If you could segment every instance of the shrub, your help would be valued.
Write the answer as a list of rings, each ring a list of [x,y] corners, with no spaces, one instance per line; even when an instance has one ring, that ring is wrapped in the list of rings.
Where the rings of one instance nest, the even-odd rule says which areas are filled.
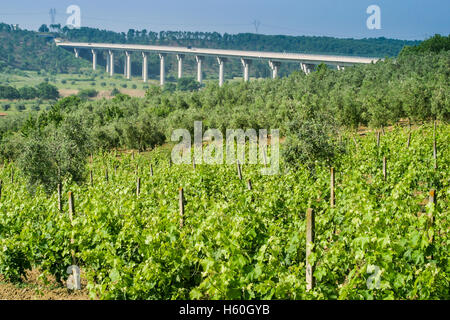
[[[59,93],[57,87],[56,87],[52,85],[47,82],[43,82],[36,87],[38,94],[39,97],[43,99],[55,99],[59,98]]]
[[[117,88],[114,88],[111,92],[111,96],[115,96],[121,93],[120,92]]]
[[[14,107],[16,107],[17,111],[21,112],[25,110],[26,110],[26,106],[23,104],[18,104]]]
[[[16,88],[9,86],[0,86],[0,99],[7,99],[11,100],[14,99],[18,99],[20,98],[20,94],[18,90]]]
[[[189,77],[185,78],[179,78],[177,81],[177,86],[176,84],[177,90],[184,91],[193,91],[198,90],[201,86],[199,82],[197,82],[194,78],[190,78]]]
[[[97,96],[99,92],[94,89],[84,89],[79,91],[78,96],[83,99],[92,98]]]
[[[33,99],[37,97],[38,95],[38,90],[35,88],[26,86],[21,88],[18,91],[22,99]]]
[[[177,86],[176,84],[172,83],[167,83],[164,85],[163,92],[169,92],[173,93],[176,90]]]
[[[337,129],[332,120],[321,118],[311,118],[309,119],[296,119],[291,122],[288,127],[288,133],[286,143],[283,151],[283,155],[287,165],[291,167],[296,167],[302,164],[309,168],[313,172],[317,162],[325,161],[328,165],[332,164],[334,159],[337,154],[344,151],[334,138],[337,134]]]

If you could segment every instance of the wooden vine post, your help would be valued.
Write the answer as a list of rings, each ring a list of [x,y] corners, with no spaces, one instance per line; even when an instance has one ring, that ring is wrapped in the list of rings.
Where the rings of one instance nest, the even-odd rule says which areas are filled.
[[[136,186],[136,194],[138,198],[140,194],[140,189],[141,181],[140,177],[137,177]]]
[[[436,190],[432,189],[429,193],[429,203],[433,204],[433,210],[431,211],[429,216],[430,218],[431,226],[433,223],[434,219],[433,215],[434,209],[437,203],[436,194]]]
[[[383,159],[383,177],[385,181],[387,177],[387,163],[386,156],[384,156]]]
[[[58,209],[61,213],[62,211],[62,189],[61,184],[59,184],[57,185],[58,201]]]
[[[151,163],[150,166],[150,174],[153,178],[154,173],[153,172],[153,167]]]
[[[242,180],[242,175],[241,166],[239,160],[237,160],[237,168],[239,180]]]
[[[1,179],[0,182],[0,198],[1,200],[2,190],[2,183],[3,183]]]
[[[105,179],[108,183],[109,178],[108,175],[108,168],[106,168],[105,171]]]
[[[436,171],[437,167],[437,154],[436,137],[436,121],[434,121],[433,141],[433,152],[434,168]]]
[[[250,190],[251,192],[252,188],[252,183],[250,179],[249,179],[247,184],[248,190]]]
[[[90,183],[92,187],[94,185],[93,180],[93,172],[94,171],[90,170]]]
[[[355,146],[355,148],[358,148],[358,144],[356,139],[353,135],[353,139]]]
[[[410,147],[411,137],[411,130],[408,135],[407,146],[408,149]]]
[[[71,251],[72,261],[72,265],[70,268],[72,275],[73,286],[72,288],[76,290],[80,290],[81,288],[79,269],[79,268],[80,267],[76,266],[76,261],[74,249],[72,247]],[[72,226],[73,224],[73,219],[75,214],[75,210],[73,192],[69,191],[68,196],[69,216]],[[70,242],[71,241],[72,246],[74,243],[74,239],[72,235]]]
[[[311,290],[314,286],[314,275],[313,277],[314,270],[314,266],[309,262],[309,258],[312,252],[313,252],[312,247],[314,243],[315,231],[315,217],[314,212],[312,208],[308,208],[306,215],[306,289],[307,291]]]
[[[380,143],[380,133],[378,130],[377,135],[377,147],[379,147]]]
[[[432,209],[429,214],[429,228],[431,228],[433,226],[434,222],[434,214],[437,203],[437,199],[436,190],[432,189],[429,193],[429,204],[430,202],[433,206]],[[429,242],[432,243],[433,241],[433,234],[431,234],[429,238]],[[433,259],[433,255],[431,255],[432,260]]]
[[[335,176],[334,169],[335,168],[331,167],[330,172],[330,206],[333,208],[335,205]]]
[[[179,189],[179,202],[180,220],[180,228],[183,228],[184,222],[184,196],[183,189],[181,186]]]

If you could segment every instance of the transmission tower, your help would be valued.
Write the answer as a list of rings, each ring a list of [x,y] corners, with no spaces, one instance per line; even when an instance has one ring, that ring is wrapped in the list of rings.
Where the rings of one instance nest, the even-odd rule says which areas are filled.
[[[255,28],[255,32],[257,35],[259,30],[260,24],[261,24],[259,20],[255,20],[254,19],[253,24]]]

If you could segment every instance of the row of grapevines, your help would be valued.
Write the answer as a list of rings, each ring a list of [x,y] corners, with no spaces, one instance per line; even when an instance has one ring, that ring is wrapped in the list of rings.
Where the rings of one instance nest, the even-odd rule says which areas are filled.
[[[73,223],[69,220],[67,203],[58,212],[56,191],[50,198],[40,188],[33,194],[29,193],[19,172],[15,172],[15,182],[11,185],[9,178],[14,168],[14,164],[4,165],[0,175],[3,185],[0,207],[0,274],[15,282],[30,268],[39,268],[43,275],[53,275],[60,279],[67,277],[66,270],[72,263],[71,254],[72,250],[86,280],[92,297],[104,299],[416,299],[449,299],[450,273],[448,262],[450,182],[448,143],[450,139],[450,126],[442,125],[436,130],[438,167],[435,171],[432,155],[433,128],[426,125],[413,131],[409,149],[406,144],[408,134],[405,129],[397,128],[383,135],[379,147],[373,133],[357,139],[356,144],[348,137],[347,152],[338,159],[336,166],[336,207],[329,206],[330,170],[319,163],[313,176],[304,168],[271,176],[262,176],[257,165],[243,165],[244,180],[239,180],[234,165],[197,165],[195,170],[189,165],[170,165],[166,153],[154,150],[149,157],[107,154],[95,156],[86,173],[92,170],[94,178],[93,184],[77,185],[67,181],[63,184],[64,194],[70,190],[75,196],[75,212]],[[316,237],[310,262],[315,265],[316,286],[307,293],[305,275],[305,212],[310,206],[316,213]],[[178,187],[184,188],[186,202],[182,229],[179,222]],[[438,201],[436,206],[427,203],[429,189],[437,189]],[[369,285],[373,265],[377,268],[376,286]],[[382,157],[387,159],[387,179],[382,174]],[[136,196],[136,177],[141,177],[141,194]],[[254,188],[247,190],[246,179],[251,179]],[[108,169],[109,177],[105,179],[104,169]],[[154,176],[150,172],[150,162],[153,166]]]

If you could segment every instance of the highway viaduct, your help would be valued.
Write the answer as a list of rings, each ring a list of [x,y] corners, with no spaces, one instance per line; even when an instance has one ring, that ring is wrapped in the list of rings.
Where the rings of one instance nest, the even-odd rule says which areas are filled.
[[[106,70],[112,77],[114,74],[114,52],[125,52],[126,60],[124,66],[124,74],[129,80],[131,77],[131,52],[141,52],[143,61],[142,76],[144,82],[148,82],[148,54],[158,54],[160,59],[160,84],[165,85],[165,59],[168,54],[175,54],[178,62],[178,78],[183,77],[183,60],[186,55],[194,55],[197,63],[197,81],[202,83],[202,66],[205,56],[211,56],[216,58],[219,66],[219,85],[222,86],[224,82],[224,70],[227,59],[234,58],[240,59],[243,66],[243,77],[245,81],[249,81],[249,70],[252,60],[266,60],[271,68],[273,78],[277,78],[280,65],[283,62],[296,62],[300,64],[301,70],[307,74],[314,70],[314,66],[322,63],[336,66],[339,71],[346,67],[358,64],[368,64],[378,62],[379,58],[371,58],[347,56],[324,55],[274,52],[249,51],[216,49],[167,46],[120,44],[91,43],[71,42],[55,39],[56,46],[67,48],[73,48],[76,57],[79,57],[79,50],[91,50],[92,56],[93,69],[97,70],[97,55],[99,51],[107,51],[107,63]]]

